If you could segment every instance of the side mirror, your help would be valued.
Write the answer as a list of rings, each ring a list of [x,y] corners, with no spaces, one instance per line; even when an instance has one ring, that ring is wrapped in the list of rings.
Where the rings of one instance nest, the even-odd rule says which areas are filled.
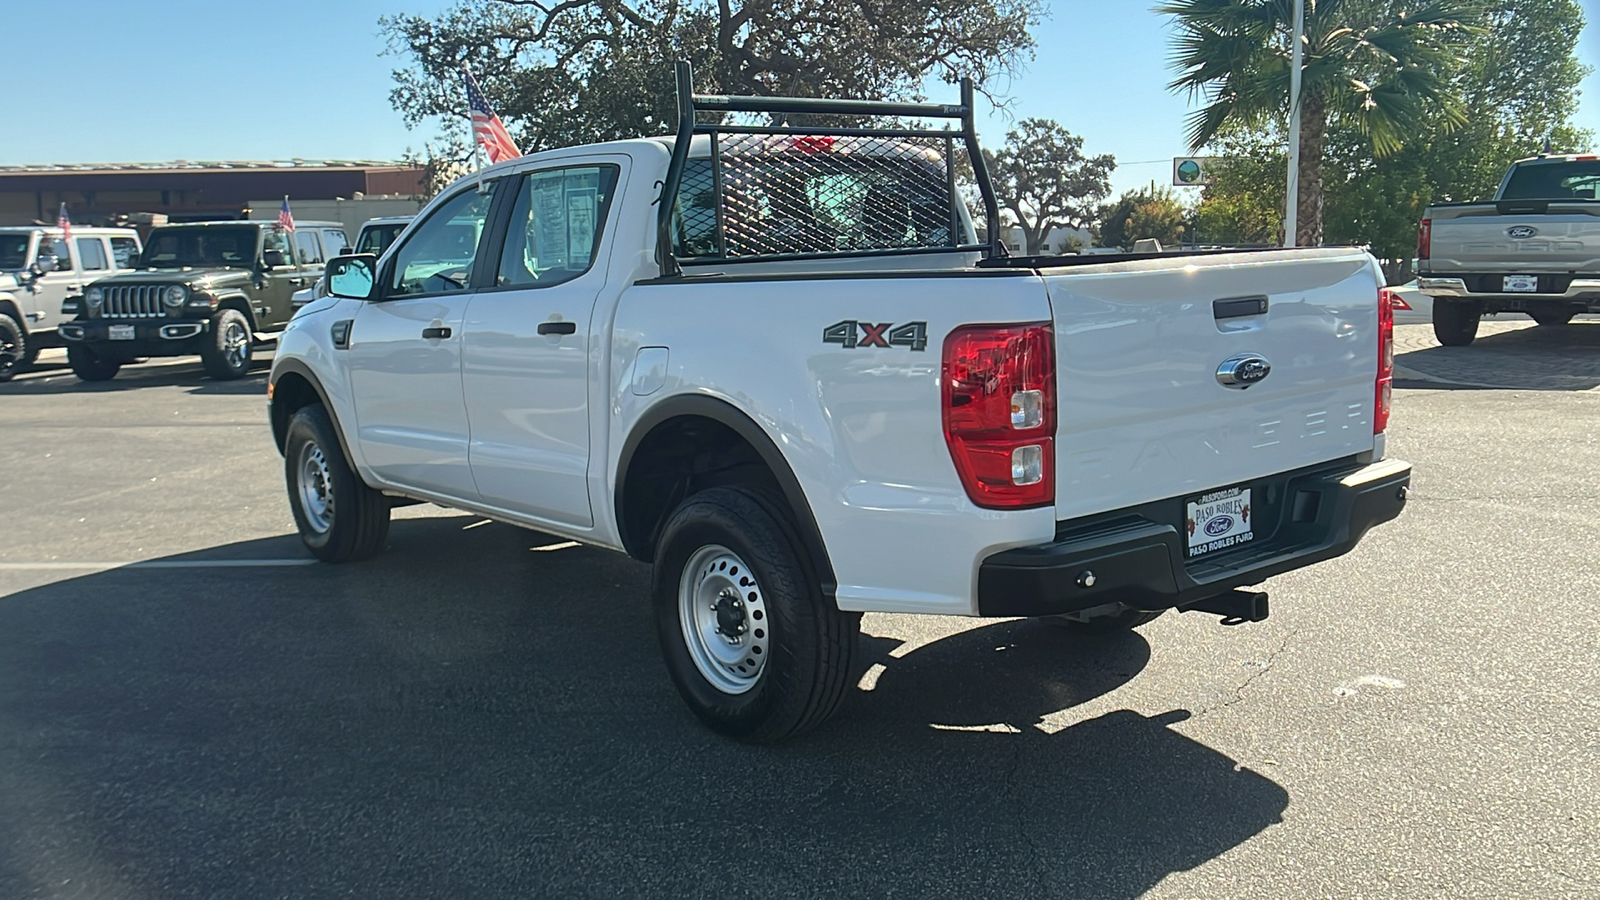
[[[263,250],[262,259],[263,265],[269,268],[274,268],[289,265],[287,257],[283,251],[274,249]]]
[[[351,299],[364,300],[373,299],[376,280],[376,256],[369,254],[356,255],[341,255],[328,262],[325,271],[328,295]]]
[[[54,254],[40,253],[30,270],[36,278],[61,269],[60,261]]]

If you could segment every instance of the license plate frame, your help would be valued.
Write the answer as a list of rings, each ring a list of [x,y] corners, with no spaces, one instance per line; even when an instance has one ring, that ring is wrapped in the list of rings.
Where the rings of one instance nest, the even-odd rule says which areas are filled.
[[[135,325],[109,325],[107,334],[108,340],[119,341],[131,341],[136,339],[136,330]]]
[[[1502,280],[1502,290],[1509,293],[1538,293],[1538,275],[1505,275]]]
[[[1254,524],[1251,505],[1252,485],[1245,484],[1185,498],[1186,531],[1186,559],[1193,560],[1238,547],[1254,540]]]

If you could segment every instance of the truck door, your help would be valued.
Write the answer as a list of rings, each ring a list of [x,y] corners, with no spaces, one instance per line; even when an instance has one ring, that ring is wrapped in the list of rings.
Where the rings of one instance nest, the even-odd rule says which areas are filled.
[[[61,304],[69,297],[82,297],[84,290],[83,278],[75,261],[75,255],[65,240],[46,232],[40,232],[34,263],[53,258],[55,262],[52,269],[33,279],[24,290],[22,301],[26,306],[22,311],[27,321],[26,326],[30,331],[47,329],[60,319]]]
[[[469,185],[439,205],[387,259],[380,273],[379,299],[361,304],[351,330],[348,360],[361,454],[376,476],[391,484],[452,498],[476,499],[478,495],[467,461],[468,424],[461,377],[462,319],[474,289],[473,274],[497,182],[488,182],[486,194]]]
[[[507,190],[515,192],[503,241],[496,242],[494,283],[475,293],[467,309],[462,379],[471,426],[470,465],[483,501],[491,506],[572,526],[592,527],[593,517],[588,490],[591,330],[596,299],[606,282],[605,222],[625,158],[540,170],[508,178]]]

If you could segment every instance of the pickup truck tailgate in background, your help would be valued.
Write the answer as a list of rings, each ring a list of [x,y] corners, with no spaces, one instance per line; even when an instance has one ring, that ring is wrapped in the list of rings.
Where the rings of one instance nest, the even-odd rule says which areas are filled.
[[[1431,258],[1419,264],[1428,274],[1471,273],[1513,273],[1538,274],[1600,271],[1600,202],[1569,203],[1524,201],[1502,207],[1532,206],[1541,211],[1499,213],[1496,203],[1431,207]]]
[[[1356,249],[1321,249],[1159,259],[1043,270],[1055,319],[1058,379],[1057,518],[1068,519],[1171,497],[1192,495],[1371,450],[1377,364],[1377,276],[1371,257]],[[1223,386],[1218,368],[1237,354],[1251,354],[1270,362],[1271,374],[1244,390]]]

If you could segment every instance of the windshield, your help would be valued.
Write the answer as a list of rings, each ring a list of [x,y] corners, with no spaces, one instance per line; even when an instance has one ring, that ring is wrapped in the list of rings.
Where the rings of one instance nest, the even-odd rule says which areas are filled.
[[[1600,200],[1600,161],[1569,161],[1556,163],[1535,163],[1517,166],[1512,172],[1499,199],[1506,200]]]
[[[25,266],[29,242],[31,235],[25,233],[19,234],[0,234],[0,270],[21,270]]]
[[[370,226],[365,227],[360,236],[358,245],[354,251],[359,254],[367,254],[382,255],[398,235],[405,228],[407,223],[393,223]]]
[[[158,229],[152,232],[143,256],[143,265],[153,268],[202,267],[251,267],[255,264],[258,229],[254,227],[209,227]]]

